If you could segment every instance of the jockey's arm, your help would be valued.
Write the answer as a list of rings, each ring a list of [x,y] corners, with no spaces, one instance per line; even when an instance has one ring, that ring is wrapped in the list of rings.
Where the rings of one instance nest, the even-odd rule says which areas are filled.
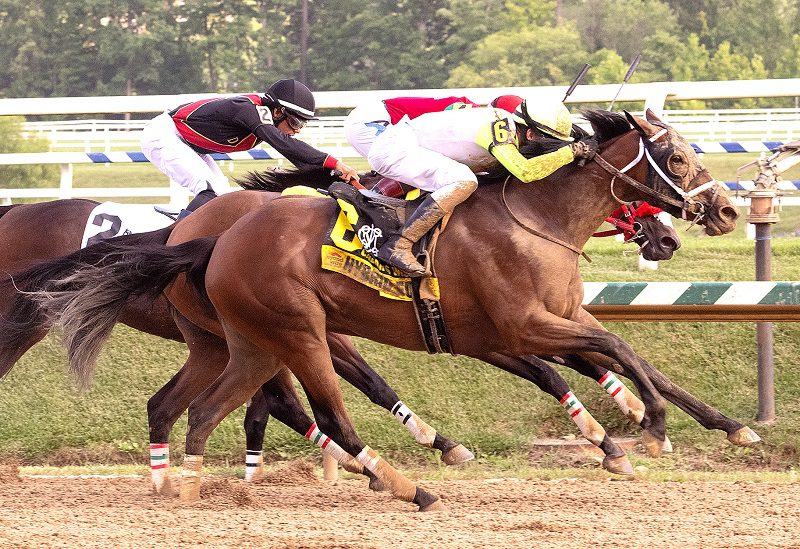
[[[481,129],[476,137],[476,143],[488,151],[514,176],[525,183],[545,178],[561,167],[573,161],[574,157],[572,149],[568,144],[554,151],[528,159],[521,154],[518,149],[515,126],[512,120],[502,118],[485,125]]]

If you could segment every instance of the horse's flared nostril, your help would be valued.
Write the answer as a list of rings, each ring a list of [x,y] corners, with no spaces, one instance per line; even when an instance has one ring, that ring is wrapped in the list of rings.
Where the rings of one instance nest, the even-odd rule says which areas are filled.
[[[665,236],[660,239],[660,243],[663,248],[669,249],[674,251],[680,248],[681,244],[680,240],[675,238],[671,236]]]
[[[738,209],[735,205],[726,206],[719,208],[719,214],[722,219],[730,222],[734,222],[738,219],[739,215]]]

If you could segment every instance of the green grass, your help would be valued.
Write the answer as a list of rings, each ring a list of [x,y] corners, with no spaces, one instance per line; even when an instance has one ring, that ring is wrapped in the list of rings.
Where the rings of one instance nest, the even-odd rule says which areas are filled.
[[[0,457],[17,457],[27,464],[146,463],[147,437],[146,400],[176,372],[186,355],[185,347],[119,327],[102,355],[93,386],[85,396],[77,393],[65,369],[66,357],[55,337],[49,338],[30,351],[1,383],[0,399]],[[389,381],[412,409],[444,434],[463,442],[476,453],[482,466],[495,470],[522,470],[534,466],[564,466],[559,456],[543,456],[538,463],[528,463],[533,438],[576,434],[576,428],[557,403],[527,383],[474,360],[396,350],[361,339],[356,343],[369,362]],[[685,388],[738,420],[751,424],[757,408],[755,335],[752,323],[608,323],[608,328],[618,333],[652,363]],[[800,324],[776,324],[775,356],[778,421],[772,426],[753,426],[766,442],[755,450],[729,447],[721,432],[707,432],[671,405],[668,410],[668,430],[677,452],[667,459],[635,462],[653,471],[720,470],[748,467],[776,471],[797,469],[800,464],[797,436],[800,414]],[[593,261],[580,263],[586,281],[750,280],[754,279],[753,242],[743,238],[743,228],[723,237],[707,238],[695,226],[687,232],[685,223],[675,222],[684,244],[673,260],[661,264],[659,270],[639,272],[634,248],[609,239],[593,239],[586,248]],[[387,412],[372,405],[365,396],[344,385],[345,397],[359,433],[372,447],[410,467],[436,468],[439,463],[431,452],[419,448]],[[75,186],[166,186],[166,179],[148,164],[75,165]],[[616,436],[636,433],[594,383],[569,371],[561,371],[589,410]],[[206,455],[213,461],[239,464],[244,450],[241,408],[224,421],[211,437]],[[273,420],[268,428],[267,447],[275,458],[315,455],[308,442]],[[800,239],[776,238],[773,242],[773,279],[797,280],[800,273]],[[719,179],[729,180],[735,167],[745,162],[745,155],[708,155],[706,161]],[[800,208],[785,208],[775,234],[800,227]],[[185,432],[185,415],[173,430],[173,454],[178,457]],[[265,166],[264,162],[236,162],[234,174]]]
[[[54,336],[30,350],[4,380],[0,397],[0,456],[21,458],[25,464],[105,463],[146,463],[147,430],[145,406],[148,397],[169,379],[187,354],[184,346],[144,335],[120,326],[102,355],[93,386],[85,396],[77,393],[65,369],[65,355]],[[463,442],[476,453],[482,465],[503,468],[575,465],[553,455],[528,463],[533,438],[566,436],[578,432],[560,406],[528,383],[472,359],[398,350],[360,339],[356,343],[367,359],[393,386],[412,409],[446,435]],[[608,328],[617,333],[674,381],[730,416],[752,425],[757,409],[755,329],[751,323],[607,323]],[[668,410],[668,431],[677,451],[671,458],[639,463],[652,469],[709,471],[748,468],[777,471],[799,468],[797,432],[800,413],[800,324],[776,324],[775,337],[776,396],[778,421],[772,426],[753,426],[766,442],[753,450],[730,447],[721,432],[707,432],[672,405]],[[624,256],[620,244],[596,240],[589,246],[594,262],[581,264],[587,280],[752,280],[752,243],[738,239],[690,237],[676,259],[661,265],[658,271],[637,272],[635,256]],[[345,384],[344,395],[360,435],[374,448],[407,466],[436,467],[438,460],[429,450],[421,449],[392,417]],[[594,383],[568,370],[561,372],[590,411],[614,435],[637,434]],[[239,463],[244,451],[241,408],[224,421],[211,437],[206,455],[211,461]],[[268,428],[267,447],[273,458],[313,455],[315,451],[305,440],[273,420]],[[800,270],[800,240],[776,240],[775,272],[795,281]],[[178,422],[173,434],[173,455],[179,456],[185,429],[185,417]],[[591,460],[582,465],[597,467]]]

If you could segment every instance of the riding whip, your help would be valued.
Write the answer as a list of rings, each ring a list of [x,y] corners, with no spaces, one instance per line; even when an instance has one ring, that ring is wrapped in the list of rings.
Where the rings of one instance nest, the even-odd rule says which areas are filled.
[[[579,73],[572,82],[567,90],[563,99],[562,98],[562,103],[569,97],[585,75],[588,71],[591,66],[588,62],[583,67]]]
[[[611,111],[615,102],[621,91],[624,85],[628,82],[635,71],[637,67],[641,60],[642,54],[638,53],[634,58],[630,65],[621,85],[620,86],[616,94],[612,100],[607,110]]]

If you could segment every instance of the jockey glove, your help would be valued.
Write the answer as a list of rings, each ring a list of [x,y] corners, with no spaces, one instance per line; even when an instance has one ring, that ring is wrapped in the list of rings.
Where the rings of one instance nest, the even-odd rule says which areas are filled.
[[[596,153],[598,149],[598,145],[597,140],[593,137],[589,137],[575,142],[570,145],[572,149],[573,155],[575,159],[591,159]]]

